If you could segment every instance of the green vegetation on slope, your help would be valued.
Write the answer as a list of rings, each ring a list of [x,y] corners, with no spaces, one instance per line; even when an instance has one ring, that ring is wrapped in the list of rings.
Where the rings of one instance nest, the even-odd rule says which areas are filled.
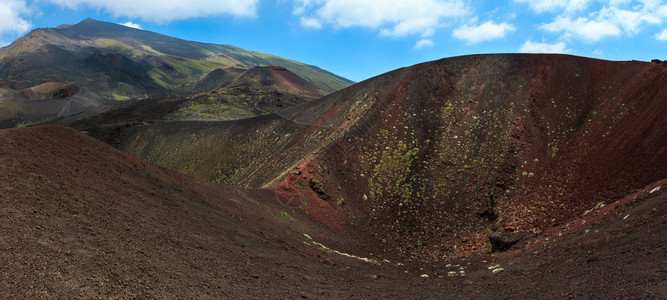
[[[258,116],[275,112],[289,106],[305,103],[308,100],[300,96],[272,91],[257,90],[240,88],[232,89],[219,89],[215,91],[191,96],[184,106],[169,117],[170,120],[233,120]]]
[[[241,185],[258,171],[265,164],[276,165],[282,163],[274,160],[274,149],[284,149],[292,136],[298,131],[299,126],[293,126],[279,122],[268,120],[261,123],[263,130],[248,130],[253,125],[242,122],[238,123],[182,122],[165,123],[157,132],[146,132],[138,139],[146,139],[150,141],[145,148],[141,157],[145,159],[174,170],[200,178],[220,183],[228,183],[233,182]],[[162,134],[168,132],[170,139],[164,139],[160,136],[155,136],[158,131]],[[225,127],[229,130],[220,130]]]
[[[646,147],[633,147],[626,139],[640,134],[628,129],[636,126],[648,132],[659,118],[664,82],[664,68],[643,63],[602,62],[567,56],[490,55],[453,58],[395,71],[309,103],[267,117],[238,122],[156,125],[135,129],[124,149],[147,160],[209,180],[251,187],[271,186],[309,201],[320,201],[334,213],[356,211],[367,217],[379,242],[404,257],[437,260],[449,255],[463,255],[488,249],[488,234],[505,226],[523,234],[540,233],[543,229],[561,224],[603,200],[655,180],[661,170],[655,155],[660,133],[639,137]],[[359,224],[363,221],[353,218],[341,221]],[[592,193],[588,186],[595,186],[599,189]],[[308,187],[309,181],[320,183]]]
[[[115,24],[88,19],[78,24],[57,29],[36,29],[0,51],[0,73],[5,79],[0,82],[14,89],[21,89],[52,81],[57,82],[70,82],[113,100],[131,98],[144,98],[154,96],[162,96],[166,93],[182,93],[189,92],[187,87],[215,69],[232,67],[246,69],[256,66],[283,66],[303,78],[329,93],[349,86],[352,82],[313,66],[267,54],[245,50],[234,46],[199,43],[177,39],[146,31],[138,30]],[[121,91],[113,91],[119,82],[131,85],[135,88]],[[113,60],[98,61],[100,54],[108,56],[107,53],[115,53]]]

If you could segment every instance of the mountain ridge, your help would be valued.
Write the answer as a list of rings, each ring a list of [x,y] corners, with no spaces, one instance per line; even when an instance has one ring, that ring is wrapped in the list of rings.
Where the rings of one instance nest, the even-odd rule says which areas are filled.
[[[162,53],[167,55],[199,60],[215,65],[229,67],[243,67],[280,65],[289,69],[298,75],[330,92],[349,85],[353,82],[311,65],[302,64],[293,60],[280,58],[276,56],[246,50],[231,45],[213,44],[184,40],[148,31],[132,28],[122,25],[98,21],[88,18],[82,22],[62,28],[41,28],[35,29],[13,43],[3,48],[0,52],[0,73],[4,74],[8,73],[4,66],[8,57],[23,54],[27,51],[31,53],[35,52],[44,45],[54,45],[65,50],[75,50],[88,49],[77,57],[86,57],[96,49],[106,48],[111,51],[115,50],[125,54],[129,53],[140,54],[141,47],[147,47],[144,51]],[[314,72],[319,72],[326,76],[331,76],[333,81],[325,82],[307,74],[305,69],[310,69]],[[131,44],[113,43],[104,39],[112,39]]]
[[[81,92],[86,92],[86,96],[76,100],[89,109],[76,112],[88,114],[96,112],[95,107],[108,105],[114,101],[182,96],[192,93],[190,87],[211,72],[221,68],[234,68],[246,70],[256,66],[282,66],[306,81],[327,93],[349,86],[353,82],[314,66],[268,54],[245,50],[231,45],[211,44],[189,41],[117,24],[97,21],[89,18],[80,23],[52,28],[37,28],[0,50],[0,86],[4,87],[1,100],[21,107],[26,105],[18,91],[32,88],[50,82],[76,85]],[[62,109],[54,111],[55,105],[37,114],[24,110],[13,116],[14,123],[40,121],[44,115],[51,116],[62,115]],[[92,93],[103,100],[91,100]],[[310,90],[307,96],[312,98],[316,93]],[[299,90],[289,91],[298,94]]]

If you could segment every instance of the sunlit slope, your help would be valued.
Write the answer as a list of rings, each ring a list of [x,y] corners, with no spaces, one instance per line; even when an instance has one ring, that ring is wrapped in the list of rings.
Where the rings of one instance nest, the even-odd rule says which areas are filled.
[[[47,82],[74,82],[85,87],[107,84],[116,89],[120,89],[115,96],[118,100],[121,96],[136,97],[142,93],[157,94],[151,85],[155,84],[160,87],[169,90],[177,90],[187,83],[193,82],[215,69],[232,67],[246,69],[255,66],[282,66],[328,92],[332,92],[348,86],[352,82],[316,67],[271,55],[246,50],[233,46],[201,43],[183,40],[115,24],[86,19],[80,23],[72,25],[64,25],[57,28],[37,29],[26,35],[0,51],[0,74],[4,78],[3,83],[14,89],[23,89]],[[107,98],[115,98],[111,91],[104,91],[103,86],[97,86]],[[110,74],[109,69],[115,70],[117,74]],[[106,55],[108,59],[100,58],[99,55]],[[122,87],[126,83],[130,87]]]
[[[125,151],[149,161],[212,181],[256,187],[274,187],[288,198],[310,196],[312,201],[328,201],[332,211],[355,217],[355,223],[374,227],[379,239],[405,255],[438,256],[440,252],[483,251],[489,231],[508,226],[520,232],[537,232],[564,222],[601,202],[665,177],[665,158],[667,70],[662,64],[639,62],[614,62],[562,55],[482,55],[451,58],[400,69],[363,82],[318,100],[265,117],[241,122],[164,124],[141,126],[132,129],[123,146]],[[311,184],[311,178],[322,184]]]

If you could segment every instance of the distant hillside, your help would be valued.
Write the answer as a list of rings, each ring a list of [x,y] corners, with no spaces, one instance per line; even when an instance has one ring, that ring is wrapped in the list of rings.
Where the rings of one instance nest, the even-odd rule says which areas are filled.
[[[305,96],[311,98],[318,98],[327,94],[326,92],[315,85],[305,80],[284,67],[270,66],[268,67],[254,67],[241,74],[230,83],[227,87],[246,87],[254,89],[265,89]]]
[[[191,90],[195,92],[207,92],[215,89],[244,87],[256,90],[275,91],[303,96],[309,98],[320,98],[328,93],[317,86],[283,67],[277,66],[269,66],[263,67],[257,66],[246,70],[234,68],[217,69],[209,73],[193,85]]]
[[[153,98],[207,91],[232,81],[243,72],[257,66],[278,66],[287,70],[309,86],[308,97],[329,93],[347,87],[353,82],[313,66],[267,54],[245,50],[234,46],[201,43],[183,40],[116,24],[87,19],[78,24],[36,29],[4,48],[0,49],[0,84],[4,89],[0,102],[10,102],[13,106],[26,107],[25,100],[34,100],[38,98],[45,100],[69,98],[79,93],[87,94],[85,99],[79,99],[79,106],[90,108],[109,105],[106,101]],[[18,110],[14,117],[34,121],[37,117],[32,111]],[[56,104],[46,115],[73,113]],[[221,69],[227,71],[227,77],[220,75]],[[66,86],[71,86],[66,90],[61,89]]]
[[[291,71],[327,92],[333,92],[354,83],[313,66],[267,54],[245,50],[234,46],[210,44],[187,41],[116,24],[87,19],[77,24],[55,28],[44,28],[34,30],[10,45],[0,50],[0,74],[3,84],[14,89],[23,89],[47,82],[73,81],[86,88],[106,84],[112,85],[129,84],[132,88],[118,94],[115,98],[131,97],[143,92],[154,93],[154,90],[134,86],[132,80],[147,80],[169,90],[177,90],[183,84],[196,81],[213,70],[232,67],[245,70],[255,66],[281,66]],[[116,80],[109,80],[108,74],[103,74],[111,70],[115,71]]]
[[[206,92],[223,87],[227,86],[244,72],[246,70],[232,67],[228,68],[221,68],[214,70],[210,72],[205,76],[192,85],[192,91],[199,92]]]

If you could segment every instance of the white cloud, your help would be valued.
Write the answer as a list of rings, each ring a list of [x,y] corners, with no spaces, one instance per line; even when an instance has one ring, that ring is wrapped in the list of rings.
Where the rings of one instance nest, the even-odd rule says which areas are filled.
[[[513,26],[505,22],[498,24],[491,21],[487,21],[487,22],[477,26],[464,25],[458,28],[453,31],[453,36],[459,39],[464,40],[471,44],[478,43],[484,41],[496,39],[504,37],[508,33],[517,29]]]
[[[655,15],[660,18],[663,19],[667,19],[667,5],[661,5],[663,6],[659,6],[655,11],[656,11]]]
[[[566,1],[564,0],[514,0],[514,2],[528,4],[529,7],[536,12],[540,13],[543,12],[552,11],[563,7]]]
[[[0,0],[0,34],[14,33],[15,34],[22,34],[27,31],[32,27],[32,24],[22,16],[31,14],[31,9],[27,6],[25,1],[21,0]]]
[[[324,1],[320,0],[294,0],[294,8],[292,13],[295,15],[301,15],[305,13],[308,8],[316,4],[320,4]]]
[[[610,22],[617,25],[629,34],[635,34],[639,32],[641,25],[645,22],[649,24],[659,24],[661,21],[659,17],[651,13],[642,10],[632,11],[621,9],[614,7],[605,7],[598,13],[598,19],[608,20]]]
[[[527,4],[532,10],[538,13],[560,11],[558,10],[563,10],[569,13],[585,10],[588,6],[591,0],[514,0],[514,2]]]
[[[641,32],[646,25],[654,25],[663,23],[667,18],[667,7],[662,0],[613,0],[605,2],[599,9],[592,11],[587,11],[590,0],[514,0],[515,2],[528,4],[535,12],[547,12],[558,13],[550,23],[542,24],[539,28],[552,32],[561,34],[561,39],[577,38],[589,42],[595,42],[607,37],[625,35],[632,36]]]
[[[242,17],[255,17],[258,0],[228,0],[224,1],[214,0],[167,1],[159,0],[116,0],[112,1],[104,0],[50,0],[51,2],[67,8],[74,9],[84,6],[105,11],[116,17],[124,17],[161,23],[199,17],[213,16],[223,14]]]
[[[434,46],[435,45],[434,42],[430,39],[421,39],[415,44],[414,48],[417,49],[430,48]]]
[[[588,8],[588,6],[591,1],[589,0],[570,0],[566,6],[564,11],[572,13],[582,11]]]
[[[656,34],[655,37],[658,40],[663,41],[667,41],[667,29],[664,29],[664,30]]]
[[[300,19],[300,23],[302,27],[307,28],[316,29],[320,29],[322,28],[322,24],[317,19],[305,17],[301,17]]]
[[[137,24],[129,21],[124,23],[118,23],[121,25],[137,29],[142,29],[142,27],[138,24]]]
[[[603,50],[599,49],[597,49],[592,52],[592,53],[597,56],[601,56],[603,54]]]
[[[385,0],[381,1],[371,0],[295,0],[294,14],[301,17],[318,21],[321,26],[327,25],[338,28],[362,27],[377,30],[384,36],[400,37],[415,34],[425,38],[433,35],[437,28],[447,25],[448,21],[467,15],[469,10],[462,0]],[[310,24],[301,22],[301,26],[306,27]]]
[[[632,2],[634,0],[609,0],[609,2],[608,4],[613,7],[621,6],[622,5],[626,5]]]
[[[621,34],[621,30],[614,24],[606,20],[599,21],[586,19],[587,18],[579,18],[575,20],[568,17],[563,17],[559,16],[551,23],[540,26],[539,28],[544,29],[551,32],[564,33],[564,37],[570,37],[572,36],[580,38],[587,42],[594,42],[608,36],[617,36]]]
[[[528,40],[520,47],[519,52],[524,53],[567,53],[571,52],[568,48],[567,50],[564,42],[559,42],[554,44],[544,43],[533,43],[532,41]]]

